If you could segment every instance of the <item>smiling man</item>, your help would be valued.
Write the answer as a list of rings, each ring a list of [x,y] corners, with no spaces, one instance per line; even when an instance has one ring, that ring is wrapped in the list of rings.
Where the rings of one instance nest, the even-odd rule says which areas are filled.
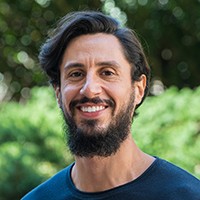
[[[148,93],[150,74],[150,70],[141,46],[134,32],[127,28],[122,28],[116,20],[99,12],[87,11],[89,12],[76,12],[68,14],[60,21],[55,29],[41,49],[40,56],[40,62],[42,67],[49,77],[55,91],[58,103],[62,111],[66,125],[65,129],[67,136],[69,148],[74,156],[75,162],[61,171],[26,195],[23,200],[33,199],[37,200],[52,199],[65,200],[92,199],[105,199],[126,200],[130,199],[145,200],[200,200],[200,181],[185,171],[162,159],[148,155],[140,150],[135,143],[131,135],[131,126],[136,110],[141,104]]]

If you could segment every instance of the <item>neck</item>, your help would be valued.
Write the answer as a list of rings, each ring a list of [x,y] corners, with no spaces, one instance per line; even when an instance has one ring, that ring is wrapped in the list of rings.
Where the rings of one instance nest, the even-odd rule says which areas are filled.
[[[72,170],[72,179],[77,189],[81,191],[88,192],[96,192],[103,191],[122,185],[131,181],[137,178],[151,165],[154,160],[154,158],[142,152],[136,145],[132,139],[130,135],[121,145],[120,149],[114,155],[107,157],[94,157],[90,158],[82,157],[75,157],[75,164]]]

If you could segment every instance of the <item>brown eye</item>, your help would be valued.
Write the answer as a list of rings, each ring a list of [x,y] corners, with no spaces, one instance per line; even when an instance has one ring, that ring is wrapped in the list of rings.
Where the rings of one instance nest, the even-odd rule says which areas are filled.
[[[66,79],[70,81],[79,81],[83,79],[85,75],[84,71],[80,70],[74,70],[70,72],[67,74],[67,75]]]
[[[70,74],[70,77],[79,77],[83,76],[83,73],[81,72],[74,72]]]
[[[115,74],[111,71],[107,70],[105,71],[104,72],[103,70],[102,75],[107,76],[111,76]]]

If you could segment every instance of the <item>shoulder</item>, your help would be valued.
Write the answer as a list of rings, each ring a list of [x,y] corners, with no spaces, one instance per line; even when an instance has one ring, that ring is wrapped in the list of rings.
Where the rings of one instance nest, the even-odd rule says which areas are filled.
[[[70,171],[72,166],[72,165],[69,166],[60,171],[49,179],[35,188],[23,197],[22,200],[33,200],[31,199],[37,200],[41,200],[46,199],[50,200],[57,199],[59,193],[59,196],[62,196],[63,191],[67,192],[66,188],[67,176],[68,171]]]
[[[165,160],[164,160],[157,158],[157,163],[155,169],[154,177],[158,186],[159,187],[160,187],[164,195],[163,187],[167,193],[166,195],[171,195],[178,196],[182,195],[180,199],[200,199],[200,180],[195,177],[183,169]]]
[[[158,158],[157,159],[157,170],[162,174],[165,176],[168,175],[166,176],[172,177],[176,179],[182,179],[183,181],[183,178],[186,179],[197,182],[199,182],[199,180],[191,174],[185,170],[165,160]]]

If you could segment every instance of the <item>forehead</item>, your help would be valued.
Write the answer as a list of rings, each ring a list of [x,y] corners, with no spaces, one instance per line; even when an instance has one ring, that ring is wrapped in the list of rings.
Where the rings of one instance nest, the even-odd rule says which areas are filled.
[[[64,56],[70,58],[79,58],[87,56],[93,56],[97,58],[98,57],[104,59],[111,57],[114,59],[115,58],[125,58],[123,51],[123,49],[118,39],[118,38],[111,34],[101,33],[95,33],[97,34],[92,34],[82,35],[75,38],[71,40],[67,47],[65,51]]]
[[[81,42],[82,43],[87,43],[91,45],[99,43],[104,44],[108,43],[107,42],[111,43],[109,42],[114,42],[116,44],[120,45],[120,44],[117,37],[111,34],[103,33],[95,33],[93,34],[87,34],[76,37],[69,42],[68,49],[71,46]]]

